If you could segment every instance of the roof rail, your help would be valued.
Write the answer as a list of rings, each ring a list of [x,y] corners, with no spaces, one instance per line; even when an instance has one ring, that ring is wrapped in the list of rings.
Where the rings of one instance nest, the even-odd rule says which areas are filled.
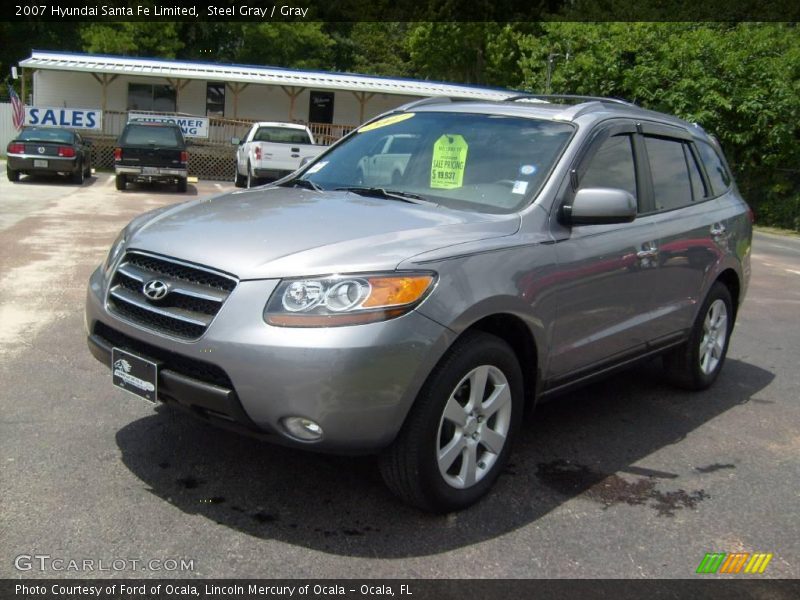
[[[398,109],[408,110],[414,108],[425,105],[429,105],[442,103],[453,102],[453,98],[446,96],[436,96],[432,97],[429,97],[414,101],[411,102],[398,107]]]
[[[508,97],[503,101],[512,102],[522,100],[564,101],[583,102],[593,101],[607,103],[616,104],[633,107],[638,106],[633,103],[621,99],[584,95],[556,94],[519,94]]]

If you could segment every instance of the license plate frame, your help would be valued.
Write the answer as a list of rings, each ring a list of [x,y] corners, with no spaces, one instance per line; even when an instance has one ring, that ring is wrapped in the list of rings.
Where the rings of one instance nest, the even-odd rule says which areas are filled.
[[[111,354],[112,385],[144,400],[151,404],[156,404],[158,396],[158,376],[160,368],[160,363],[145,358],[123,349],[114,347]]]
[[[145,175],[157,175],[160,173],[160,169],[156,167],[142,167],[142,174]]]
[[[33,163],[34,168],[48,168],[49,164],[48,160],[35,159],[34,158]]]

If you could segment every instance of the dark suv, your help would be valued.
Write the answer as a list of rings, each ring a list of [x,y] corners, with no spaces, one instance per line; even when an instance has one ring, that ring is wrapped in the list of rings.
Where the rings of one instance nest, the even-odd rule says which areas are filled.
[[[388,486],[409,503],[437,511],[464,508],[490,489],[506,462],[525,407],[640,360],[661,355],[671,380],[684,387],[701,391],[719,376],[750,274],[751,218],[715,141],[698,126],[615,100],[524,97],[500,102],[419,101],[372,120],[327,150],[298,173],[269,185],[157,210],[134,219],[119,235],[106,260],[90,278],[86,317],[91,352],[112,370],[112,383],[153,402],[169,402],[207,420],[282,444],[328,452],[377,454]],[[404,140],[387,168],[363,168],[380,163],[389,138]]]
[[[116,178],[116,189],[125,190],[128,182],[137,181],[164,181],[176,183],[178,192],[187,192],[188,158],[187,145],[179,125],[141,121],[131,121],[125,127],[119,138],[114,154]]]

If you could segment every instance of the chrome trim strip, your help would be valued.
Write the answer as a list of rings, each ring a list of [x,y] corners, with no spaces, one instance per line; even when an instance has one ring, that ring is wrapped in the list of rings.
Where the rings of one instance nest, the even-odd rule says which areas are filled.
[[[213,317],[208,316],[181,309],[162,309],[142,301],[131,292],[118,285],[112,288],[109,292],[110,296],[122,301],[133,305],[143,310],[149,311],[165,317],[171,318],[191,324],[207,328]]]

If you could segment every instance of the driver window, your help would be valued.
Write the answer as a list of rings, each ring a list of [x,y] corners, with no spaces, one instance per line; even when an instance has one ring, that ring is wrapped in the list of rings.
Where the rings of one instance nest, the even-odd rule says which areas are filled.
[[[631,135],[616,135],[605,140],[596,153],[592,156],[586,169],[579,182],[579,189],[600,187],[621,189],[629,192],[637,199],[636,177]]]

